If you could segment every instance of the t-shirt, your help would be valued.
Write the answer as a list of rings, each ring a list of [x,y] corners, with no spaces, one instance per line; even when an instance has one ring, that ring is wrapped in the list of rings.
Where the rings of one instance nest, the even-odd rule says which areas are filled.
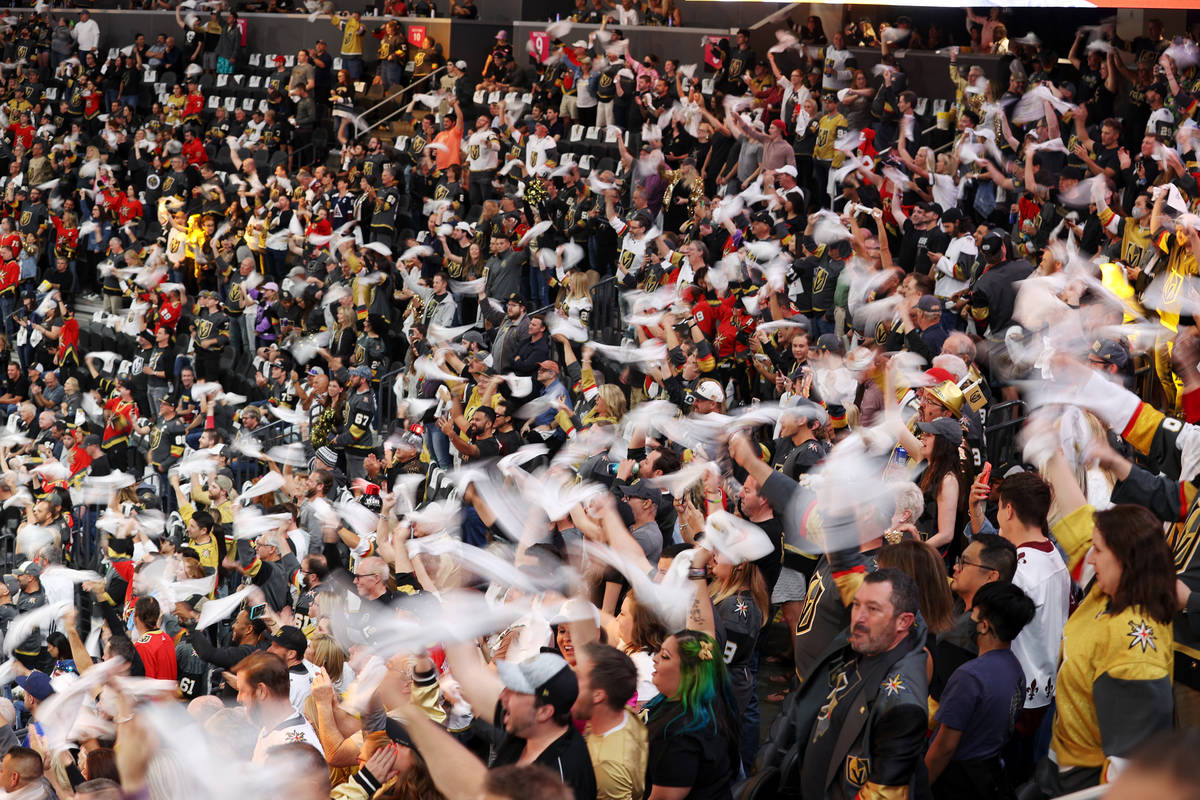
[[[655,521],[652,520],[631,530],[631,534],[641,547],[650,563],[655,565],[660,557],[663,545],[663,538],[662,533]]]
[[[549,769],[571,788],[577,800],[593,800],[597,795],[596,779],[587,745],[583,737],[573,725],[568,725],[564,733],[541,752],[533,762]],[[526,745],[526,740],[507,733],[497,748],[489,766],[493,768],[518,763]],[[503,731],[504,709],[498,701],[495,711],[493,723],[497,730]]]
[[[939,724],[963,732],[952,760],[959,761],[991,758],[999,753],[1006,743],[1024,704],[1025,681],[1020,663],[1010,649],[1005,648],[988,652],[965,663],[952,674],[943,693],[935,719]]]
[[[646,728],[640,719],[626,711],[623,723],[603,734],[588,734],[585,739],[596,776],[597,800],[636,800],[644,795],[646,766],[648,754],[648,738]]]
[[[685,732],[681,731],[691,719],[688,715],[677,718],[683,710],[679,702],[663,701],[652,708],[649,725],[649,754],[647,768],[647,789],[656,785],[666,787],[692,787],[685,800],[725,800],[731,797],[731,779],[738,771],[725,738],[710,728]]]

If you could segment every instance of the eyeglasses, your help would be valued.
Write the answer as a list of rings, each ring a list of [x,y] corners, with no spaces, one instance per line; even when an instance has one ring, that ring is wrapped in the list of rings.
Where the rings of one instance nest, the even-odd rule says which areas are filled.
[[[964,557],[960,556],[956,560],[955,564],[959,568],[967,566],[972,566],[985,571],[994,571],[996,569],[980,563],[967,561]]]
[[[355,573],[353,577],[356,580],[370,578],[379,576],[372,573]]]

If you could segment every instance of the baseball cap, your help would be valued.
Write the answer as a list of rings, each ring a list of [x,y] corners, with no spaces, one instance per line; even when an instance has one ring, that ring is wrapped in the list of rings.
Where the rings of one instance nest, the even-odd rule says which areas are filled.
[[[371,371],[368,367],[362,366],[358,366],[350,369],[350,375],[370,379],[371,377]]]
[[[789,175],[795,179],[798,175],[796,167],[792,165],[787,165],[777,170],[776,169],[776,174],[784,174]]]
[[[281,64],[286,63],[286,57],[282,55],[276,55],[274,59],[274,63]]]
[[[511,303],[515,303],[523,305],[524,301],[522,297],[517,293],[510,293],[506,299],[506,302]]]
[[[495,38],[499,40],[504,40],[508,38],[507,31],[501,30],[496,33]]]
[[[695,391],[696,395],[702,398],[718,403],[723,403],[725,400],[725,395],[720,383],[713,379],[706,379],[699,382]]]
[[[1111,338],[1099,338],[1094,341],[1089,351],[1089,358],[1096,359],[1105,363],[1123,367],[1128,363],[1129,353],[1121,343]]]
[[[27,675],[16,677],[15,682],[29,695],[40,701],[44,701],[55,692],[48,675],[42,671],[34,670]]]
[[[942,305],[938,298],[933,295],[926,294],[920,297],[916,304],[916,309],[926,312],[940,312],[942,309]]]
[[[279,288],[278,284],[272,281],[263,285],[262,289],[265,291],[269,290],[278,292]]]
[[[923,211],[929,213],[931,212],[936,214],[940,217],[942,214],[942,209],[939,203],[933,202],[924,202],[916,205]]]
[[[497,661],[497,672],[504,686],[514,693],[533,695],[539,703],[553,706],[557,712],[567,712],[578,697],[578,684],[575,674],[561,656],[553,653],[540,653],[534,657],[518,663],[507,661]]]
[[[286,649],[297,653],[302,657],[306,651],[308,642],[303,632],[298,627],[286,625],[280,627],[277,633],[272,636],[270,640],[272,644],[276,644]]]
[[[457,69],[462,70],[466,70],[468,66],[466,60],[457,60],[454,65]]]
[[[954,223],[964,221],[966,218],[962,211],[956,207],[951,207],[941,214],[941,222],[946,223]]]
[[[484,339],[482,333],[477,330],[470,330],[462,335],[463,343],[473,343],[479,345],[484,344]]]
[[[228,493],[233,490],[233,482],[227,475],[217,475],[213,481],[225,492]]]
[[[559,371],[559,366],[554,360],[539,361],[538,368],[553,372],[557,374]]]
[[[317,366],[309,367],[306,373],[308,376],[312,376],[325,375],[325,370],[321,367]]]
[[[921,431],[945,438],[952,444],[956,445],[961,444],[963,438],[961,424],[956,420],[944,417],[927,422],[918,422],[917,426]]]
[[[991,231],[984,236],[980,244],[980,251],[985,257],[992,258],[1001,254],[1003,247],[1003,239],[1001,235],[995,231]]]
[[[95,446],[99,446],[102,442],[101,437],[98,435],[92,434],[87,436],[84,440],[84,447]]]
[[[13,575],[25,575],[35,577],[40,577],[41,573],[41,569],[39,565],[32,561],[28,560],[23,562],[13,570]]]
[[[633,498],[656,501],[662,496],[662,492],[656,488],[644,482],[639,482],[632,484],[618,484],[618,488],[623,498]]]
[[[818,352],[824,352],[844,355],[845,351],[841,342],[835,334],[829,333],[820,335],[816,343],[814,349]]]
[[[786,123],[779,119],[772,120],[771,126],[774,128],[778,128],[782,131],[786,132]]]

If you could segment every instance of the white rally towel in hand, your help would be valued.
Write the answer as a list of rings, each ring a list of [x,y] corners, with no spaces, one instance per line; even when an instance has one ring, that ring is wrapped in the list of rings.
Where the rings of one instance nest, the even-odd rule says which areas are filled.
[[[240,495],[240,500],[247,500],[273,492],[283,487],[284,483],[283,477],[277,472],[268,472],[259,479],[247,490]]]
[[[772,553],[774,548],[770,538],[759,526],[723,510],[719,510],[709,515],[705,522],[705,544],[711,546],[734,565],[762,558]]]
[[[5,654],[9,655],[36,630],[48,631],[51,625],[60,620],[64,612],[73,605],[68,601],[58,601],[34,609],[13,619],[9,624],[5,634],[3,646]]]
[[[242,589],[226,597],[205,601],[201,609],[200,615],[195,628],[202,631],[214,623],[225,619],[234,613],[248,594],[257,587],[250,586]]]

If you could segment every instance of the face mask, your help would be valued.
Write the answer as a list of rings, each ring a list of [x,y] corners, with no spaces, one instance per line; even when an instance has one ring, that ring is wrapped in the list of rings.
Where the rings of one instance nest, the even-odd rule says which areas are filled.
[[[1146,208],[1142,207],[1135,206],[1131,212],[1131,216],[1135,219],[1139,219],[1145,216],[1146,212]]]
[[[979,623],[977,622],[973,622],[969,634],[969,638],[972,645],[978,650],[978,641],[981,634],[978,627]]]

